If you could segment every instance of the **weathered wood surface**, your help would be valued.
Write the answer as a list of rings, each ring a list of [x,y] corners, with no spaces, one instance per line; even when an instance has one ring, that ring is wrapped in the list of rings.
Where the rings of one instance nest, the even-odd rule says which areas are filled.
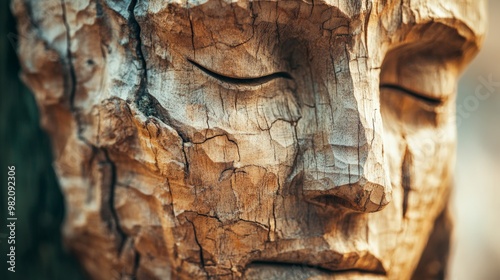
[[[43,117],[42,124],[52,138],[56,168],[68,209],[63,231],[67,246],[76,254],[89,274],[95,279],[201,279],[205,278],[228,279],[409,279],[414,272],[437,218],[447,206],[452,176],[455,146],[454,102],[457,77],[478,50],[484,33],[484,3],[477,1],[191,1],[55,1],[15,0],[12,7],[19,20],[20,50],[24,81],[33,89]],[[446,253],[440,258],[420,264],[418,274],[437,278],[444,269]],[[440,244],[446,244],[449,227],[440,227]]]

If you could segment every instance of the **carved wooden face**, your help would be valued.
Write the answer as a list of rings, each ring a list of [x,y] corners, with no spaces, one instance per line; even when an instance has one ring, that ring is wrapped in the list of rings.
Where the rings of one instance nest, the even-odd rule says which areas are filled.
[[[76,86],[72,109],[67,118],[54,118],[48,109],[46,119],[54,119],[67,130],[50,132],[56,144],[64,141],[66,149],[57,155],[57,168],[69,207],[65,237],[92,275],[102,275],[104,266],[125,274],[136,258],[134,272],[144,276],[186,278],[207,276],[258,279],[323,276],[338,279],[408,279],[416,266],[438,215],[445,209],[451,184],[455,146],[454,102],[457,77],[478,48],[484,24],[478,20],[482,10],[477,2],[457,5],[449,1],[418,1],[400,6],[400,1],[315,1],[314,5],[305,1],[234,1],[230,4],[217,1],[150,1],[136,3],[134,17],[117,4],[80,6],[68,3],[74,11],[89,10],[102,19],[83,26],[68,20],[76,31],[70,31]],[[98,254],[88,249],[89,244],[108,252],[121,252],[120,258],[97,259]],[[90,224],[113,224],[109,229]],[[130,30],[118,29],[128,22]]]

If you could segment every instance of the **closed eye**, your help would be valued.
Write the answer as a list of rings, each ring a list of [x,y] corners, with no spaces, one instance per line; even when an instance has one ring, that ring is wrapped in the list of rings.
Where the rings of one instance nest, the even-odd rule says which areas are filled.
[[[399,85],[389,84],[383,84],[379,86],[382,89],[390,89],[398,91],[413,97],[430,105],[434,106],[438,106],[443,104],[445,100],[441,98],[430,97],[426,95],[421,94],[400,86]]]
[[[289,80],[293,80],[290,74],[286,72],[276,72],[271,74],[258,77],[232,77],[226,76],[208,69],[196,62],[190,59],[187,59],[189,62],[201,70],[208,75],[216,79],[226,83],[238,85],[246,85],[250,86],[261,85],[266,83],[274,79],[281,78],[287,79]]]

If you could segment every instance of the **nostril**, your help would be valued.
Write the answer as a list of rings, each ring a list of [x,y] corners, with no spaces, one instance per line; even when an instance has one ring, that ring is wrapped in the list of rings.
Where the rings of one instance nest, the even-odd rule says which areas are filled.
[[[369,182],[362,185],[358,184],[353,184],[336,187],[331,187],[330,189],[316,190],[304,190],[304,194],[306,198],[310,203],[322,206],[323,207],[339,207],[339,206],[347,208],[360,212],[374,212],[382,210],[391,200],[391,195],[390,190],[388,190],[381,185]]]
[[[356,208],[356,206],[352,203],[345,199],[335,195],[321,195],[312,199],[315,201],[313,202],[322,206],[333,206],[331,207],[341,206],[352,209]]]

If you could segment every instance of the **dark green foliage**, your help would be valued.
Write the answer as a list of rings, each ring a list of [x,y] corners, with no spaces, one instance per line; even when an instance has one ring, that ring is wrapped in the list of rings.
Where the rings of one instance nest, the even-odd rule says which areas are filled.
[[[32,95],[18,78],[19,68],[14,44],[10,41],[16,33],[14,20],[9,9],[9,1],[1,1],[0,16],[1,24],[0,43],[0,175],[0,279],[83,279],[82,273],[76,262],[62,247],[60,227],[64,216],[64,202],[53,170],[49,139],[39,126],[39,117],[35,101]],[[7,272],[6,255],[8,251],[6,235],[8,231],[6,227],[7,202],[7,174],[9,165],[14,165],[16,169],[16,242],[16,273]]]

